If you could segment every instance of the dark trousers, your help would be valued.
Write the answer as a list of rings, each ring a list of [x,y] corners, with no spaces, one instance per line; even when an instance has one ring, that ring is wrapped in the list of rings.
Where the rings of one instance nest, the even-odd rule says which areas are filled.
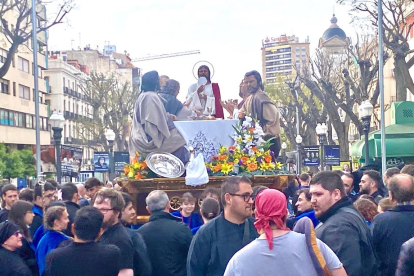
[[[271,141],[272,145],[270,146],[270,150],[274,152],[274,159],[275,159],[279,156],[281,147],[280,138],[280,136]],[[264,138],[265,142],[266,141],[274,136],[270,135],[266,135]]]

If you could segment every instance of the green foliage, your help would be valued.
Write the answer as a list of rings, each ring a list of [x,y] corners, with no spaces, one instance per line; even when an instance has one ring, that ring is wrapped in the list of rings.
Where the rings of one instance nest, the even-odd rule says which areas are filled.
[[[18,152],[23,163],[23,174],[25,177],[36,176],[36,172],[34,160],[33,153],[32,149],[28,148],[18,151],[16,152]]]
[[[0,175],[4,178],[8,179],[11,178],[35,176],[36,174],[34,163],[33,154],[31,149],[27,149],[12,151],[9,147],[4,144],[0,144]]]

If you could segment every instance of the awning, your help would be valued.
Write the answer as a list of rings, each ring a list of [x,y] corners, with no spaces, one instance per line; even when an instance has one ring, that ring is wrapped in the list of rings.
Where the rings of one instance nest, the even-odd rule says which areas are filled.
[[[387,158],[400,157],[414,157],[414,124],[394,124],[385,128],[385,142],[386,146]],[[371,159],[377,157],[381,157],[381,135],[380,130],[369,133],[369,154]],[[352,157],[360,157],[361,159],[365,159],[365,148],[364,135],[361,140],[357,141],[351,146],[350,153]]]

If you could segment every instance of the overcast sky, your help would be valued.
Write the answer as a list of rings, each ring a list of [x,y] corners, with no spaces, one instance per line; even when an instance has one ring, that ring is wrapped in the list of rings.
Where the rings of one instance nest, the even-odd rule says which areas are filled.
[[[355,32],[350,24],[349,7],[336,5],[334,0],[298,0],[294,1],[278,0],[257,0],[253,1],[237,0],[212,0],[208,1],[188,0],[118,0],[77,0],[76,8],[68,15],[69,23],[51,28],[49,35],[49,50],[62,50],[81,47],[90,44],[92,49],[102,50],[105,43],[115,44],[119,53],[128,52],[132,58],[193,50],[200,50],[202,54],[133,63],[138,67],[142,68],[144,73],[151,70],[157,70],[160,75],[167,75],[181,83],[180,99],[185,98],[188,86],[195,82],[192,70],[194,65],[199,61],[206,60],[213,64],[215,73],[212,81],[220,84],[222,99],[237,98],[238,86],[245,72],[252,70],[261,71],[261,40],[267,37],[277,37],[283,34],[298,36],[301,42],[309,36],[311,44],[311,54],[317,46],[319,38],[328,27],[334,10],[338,20],[338,25],[350,36],[354,36]],[[53,14],[54,9],[50,8],[49,15]]]

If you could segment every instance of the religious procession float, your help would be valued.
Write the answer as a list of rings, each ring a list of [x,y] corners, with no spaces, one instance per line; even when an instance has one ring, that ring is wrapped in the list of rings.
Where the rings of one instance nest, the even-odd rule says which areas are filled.
[[[262,127],[248,116],[243,122],[236,120],[215,120],[210,118],[207,120],[174,122],[176,127],[183,135],[191,154],[190,161],[185,165],[178,158],[168,153],[153,152],[145,156],[136,151],[131,163],[125,165],[123,175],[116,181],[132,195],[137,213],[139,222],[147,222],[149,214],[146,210],[145,199],[149,192],[157,189],[166,191],[170,199],[171,209],[177,211],[180,207],[180,198],[184,192],[191,192],[201,205],[201,193],[207,188],[219,188],[226,178],[233,175],[249,177],[254,186],[263,185],[270,188],[282,190],[296,176],[287,174],[282,163],[276,162],[274,153],[269,149],[273,139],[265,141]]]

